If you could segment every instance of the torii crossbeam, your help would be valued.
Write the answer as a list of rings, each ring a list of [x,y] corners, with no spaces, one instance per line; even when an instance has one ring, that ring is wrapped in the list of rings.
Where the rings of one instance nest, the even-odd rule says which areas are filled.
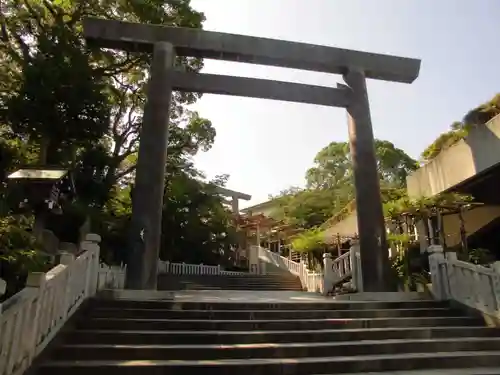
[[[421,60],[316,45],[191,29],[88,18],[84,20],[84,35],[88,42],[101,47],[132,51],[153,52],[153,59],[140,143],[135,185],[136,197],[133,203],[132,232],[136,239],[143,233],[143,241],[132,240],[127,277],[127,287],[137,289],[156,289],[157,263],[161,231],[161,217],[170,101],[172,90],[201,92],[280,100],[346,108],[349,116],[349,137],[356,192],[359,238],[364,292],[389,291],[388,274],[389,265],[372,126],[366,86],[366,78],[406,83],[411,83],[418,77]],[[176,55],[250,63],[338,74],[342,74],[347,85],[340,85],[336,88],[260,79],[183,72],[175,70],[174,61]]]

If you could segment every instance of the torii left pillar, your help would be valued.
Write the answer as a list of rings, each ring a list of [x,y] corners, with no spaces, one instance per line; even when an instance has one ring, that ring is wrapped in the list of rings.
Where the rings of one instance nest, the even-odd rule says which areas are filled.
[[[147,91],[147,100],[144,110],[143,122],[140,134],[140,141],[133,198],[132,213],[126,279],[126,288],[139,290],[148,289],[157,289],[157,267],[161,238],[162,217],[168,137],[169,114],[172,92],[172,85],[169,73],[174,66],[175,54],[172,44],[165,42],[157,42],[154,46],[154,51]]]

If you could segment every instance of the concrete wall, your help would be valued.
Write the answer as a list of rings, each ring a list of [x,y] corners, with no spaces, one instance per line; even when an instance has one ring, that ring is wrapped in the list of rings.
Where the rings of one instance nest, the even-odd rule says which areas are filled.
[[[475,127],[470,133],[468,137],[442,152],[433,160],[408,176],[407,181],[408,193],[410,197],[433,196],[460,183],[493,166],[500,163],[500,116],[497,116],[484,126]]]
[[[500,216],[500,206],[483,206],[465,212],[463,214],[467,236],[470,236]],[[353,236],[358,233],[356,211],[354,211],[344,220],[336,224],[327,230],[325,234],[327,242],[334,242],[338,233],[343,236]],[[444,216],[443,222],[447,246],[452,247],[460,244],[460,220],[458,214]],[[419,231],[419,236],[424,236],[423,225]],[[424,250],[426,246],[422,242]]]
[[[269,216],[276,210],[277,206],[278,205],[274,202],[264,202],[264,203],[250,207],[240,210],[240,212],[247,214],[256,215],[260,215]]]
[[[468,237],[473,234],[500,216],[500,206],[484,206],[468,211],[464,212],[463,216],[465,225],[465,229]],[[459,214],[454,215],[448,215],[444,217],[443,224],[446,236],[446,243],[448,247],[453,247],[460,244],[460,223]]]
[[[337,233],[341,236],[352,237],[358,233],[357,220],[357,211],[355,210],[349,214],[345,219],[339,222],[328,229],[327,229],[325,233],[326,241],[330,243],[331,242],[336,240]]]

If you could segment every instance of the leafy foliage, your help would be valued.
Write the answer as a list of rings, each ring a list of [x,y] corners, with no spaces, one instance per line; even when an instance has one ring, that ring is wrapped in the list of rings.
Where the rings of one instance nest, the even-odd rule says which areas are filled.
[[[430,145],[422,152],[421,156],[424,161],[429,161],[433,159],[439,155],[443,151],[447,149],[466,137],[468,133],[468,129],[464,127],[462,123],[456,121],[451,127],[450,131],[443,133]]]
[[[26,278],[29,272],[36,272],[45,271],[50,264],[47,257],[45,257],[41,254],[39,245],[29,231],[31,223],[27,218],[21,217],[17,218],[10,216],[0,218],[0,275],[9,281],[7,284],[7,293],[3,297],[4,299],[10,296],[23,286]]]
[[[272,215],[275,219],[282,220],[287,224],[300,228],[310,228],[321,225],[327,219],[334,214],[336,207],[343,206],[349,198],[351,194],[342,195],[339,190],[333,189],[306,189],[304,190],[299,190],[294,193],[276,198],[277,206]]]
[[[468,253],[468,257],[467,261],[474,264],[479,265],[485,265],[495,261],[495,256],[490,250],[481,248],[477,248],[475,249],[471,249]]]
[[[473,201],[473,196],[456,193],[445,193],[430,197],[424,197],[417,199],[410,199],[409,197],[405,196],[393,201],[386,202],[384,205],[384,213],[386,217],[393,219],[399,217],[404,214],[407,214],[418,217],[428,217],[432,211],[437,207],[453,209],[457,209],[461,206],[466,205]]]
[[[433,159],[442,152],[466,137],[471,129],[476,126],[480,126],[485,124],[500,113],[500,94],[496,94],[492,99],[471,110],[463,117],[462,121],[454,122],[451,126],[449,131],[442,134],[430,145],[425,149],[421,155],[423,161],[428,162]]]
[[[318,152],[314,160],[315,165],[306,172],[307,189],[291,188],[274,197],[277,207],[272,214],[274,218],[281,220],[294,227],[308,229],[320,226],[330,225],[343,218],[355,209],[354,195],[355,195],[351,172],[352,168],[348,144],[344,142],[333,142]],[[396,147],[389,141],[376,140],[376,148],[383,200],[399,199],[404,193],[406,175],[417,167],[417,163],[400,149]]]
[[[300,233],[292,242],[292,247],[295,251],[304,252],[310,252],[325,249],[325,235],[324,231],[318,228],[314,228]]]
[[[150,23],[201,29],[205,16],[191,7],[189,0],[111,1],[89,1],[7,0],[2,3],[0,18],[0,199],[0,218],[8,216],[18,201],[13,200],[5,177],[9,172],[21,166],[47,163],[64,166],[74,171],[78,200],[65,208],[64,220],[74,223],[90,217],[93,229],[103,236],[102,255],[108,263],[122,262],[125,258],[127,234],[131,212],[131,196],[136,165],[140,130],[142,126],[150,55],[142,53],[131,53],[87,47],[82,35],[82,20],[88,16],[125,21]],[[216,135],[212,123],[195,112],[187,111],[186,105],[194,103],[200,94],[174,92],[171,105],[167,163],[165,171],[166,184],[163,212],[163,232],[161,258],[172,260],[209,263],[231,258],[234,239],[230,216],[220,197],[193,164],[193,155],[211,148]],[[0,241],[0,249],[21,249],[4,254],[3,264],[11,270],[8,283],[15,284],[16,262],[24,266],[29,263],[27,255],[41,254],[36,246],[13,246]],[[198,72],[204,64],[199,58],[177,57],[176,65],[188,71]],[[16,225],[10,224],[3,227],[8,238],[17,238]],[[61,227],[60,236],[73,237],[74,228]],[[33,240],[27,226],[21,226],[27,239]],[[213,182],[224,184],[228,177],[222,177]]]
[[[342,186],[350,185],[352,178],[352,167],[350,157],[348,142],[332,142],[318,153],[314,160],[315,166],[309,169],[306,174],[307,185],[312,188],[335,188]],[[380,178],[386,186],[397,187],[405,186],[406,182],[406,176],[418,167],[417,162],[410,157],[402,150],[396,147],[391,142],[383,140],[375,140],[375,147]]]
[[[333,142],[318,152],[314,160],[314,166],[307,171],[306,176],[308,189],[291,188],[274,197],[277,207],[271,216],[297,228],[303,228],[302,232],[293,238],[292,246],[296,251],[311,252],[326,249],[325,229],[337,222],[342,220],[356,208],[355,193],[352,178],[352,167],[350,159],[348,143],[343,142]],[[418,166],[416,161],[388,141],[376,140],[375,144],[381,185],[382,198],[384,202],[400,199],[406,194],[405,184],[407,174]]]

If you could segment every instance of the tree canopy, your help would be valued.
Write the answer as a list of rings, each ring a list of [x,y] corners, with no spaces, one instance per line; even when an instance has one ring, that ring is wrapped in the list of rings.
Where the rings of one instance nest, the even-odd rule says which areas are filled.
[[[275,198],[278,207],[273,214],[274,217],[284,221],[288,224],[307,229],[319,226],[333,216],[339,213],[354,199],[355,195],[352,177],[352,167],[350,159],[348,143],[344,142],[332,142],[317,153],[313,162],[314,166],[306,172],[307,189],[292,188],[284,191]],[[375,145],[379,172],[383,195],[392,198],[401,196],[401,191],[406,185],[406,175],[417,168],[417,162],[389,141],[376,140]]]
[[[306,176],[307,186],[311,188],[333,188],[350,184],[352,177],[352,168],[348,142],[333,142],[319,151],[314,160],[314,166],[307,171]],[[375,148],[380,178],[384,185],[396,187],[406,186],[406,176],[412,171],[418,168],[417,162],[409,156],[402,150],[396,147],[390,141],[382,140],[375,140]]]
[[[131,191],[136,164],[148,72],[151,56],[143,53],[133,53],[88,47],[82,36],[82,20],[88,16],[117,20],[196,28],[202,28],[205,16],[191,7],[189,0],[111,1],[90,1],[7,0],[2,3],[0,21],[0,198],[0,229],[3,233],[12,232],[16,202],[9,202],[10,192],[5,175],[21,166],[48,165],[60,166],[74,170],[77,200],[64,209],[65,213],[91,218],[93,229],[103,236],[103,257],[110,262],[120,262],[125,258],[126,238],[131,212]],[[186,106],[195,102],[201,94],[173,92],[168,145],[168,160],[165,170],[166,183],[163,216],[162,258],[182,261],[214,263],[231,257],[231,249],[235,242],[229,212],[223,204],[223,200],[205,180],[203,173],[195,168],[192,158],[197,152],[209,150],[217,136],[212,123],[195,112],[189,111]],[[23,248],[36,249],[31,239],[13,241],[9,251],[1,247],[3,269],[14,262],[15,254],[21,256]],[[204,63],[198,58],[177,57],[176,64],[187,71],[199,71]],[[221,177],[212,182],[223,185],[228,177]]]

